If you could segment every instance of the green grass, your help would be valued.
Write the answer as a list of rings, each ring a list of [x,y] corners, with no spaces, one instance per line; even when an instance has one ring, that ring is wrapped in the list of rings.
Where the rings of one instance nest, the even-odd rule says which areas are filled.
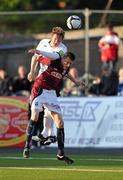
[[[72,165],[68,165],[63,162],[59,161],[55,158],[55,154],[33,152],[31,158],[29,159],[24,159],[23,160],[22,155],[19,151],[18,153],[1,153],[0,156],[0,180],[54,180],[123,180],[123,156],[110,156],[92,155],[70,154],[70,157],[74,159],[75,163]]]

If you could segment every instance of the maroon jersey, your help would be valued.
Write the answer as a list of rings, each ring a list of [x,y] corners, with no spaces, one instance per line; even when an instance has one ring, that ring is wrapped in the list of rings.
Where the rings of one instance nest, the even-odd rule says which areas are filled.
[[[37,77],[33,86],[31,95],[31,99],[33,99],[39,95],[43,89],[51,90],[55,90],[58,91],[61,84],[62,80],[65,75],[66,73],[67,75],[68,70],[64,70],[62,64],[61,65],[61,60],[54,60],[54,62],[53,60],[49,66],[46,71],[45,71],[38,77]]]
[[[51,59],[47,57],[41,56],[40,58],[39,56],[38,62],[43,64],[50,65],[51,63]]]

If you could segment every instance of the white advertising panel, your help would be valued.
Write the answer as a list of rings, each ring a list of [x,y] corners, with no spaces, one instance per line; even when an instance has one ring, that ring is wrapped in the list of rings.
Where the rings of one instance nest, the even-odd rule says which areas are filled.
[[[65,147],[89,147],[110,148],[119,148],[123,147],[123,97],[85,97],[87,98],[81,97],[70,98],[65,97],[67,98],[59,98],[60,105],[62,110],[63,117],[65,125]]]

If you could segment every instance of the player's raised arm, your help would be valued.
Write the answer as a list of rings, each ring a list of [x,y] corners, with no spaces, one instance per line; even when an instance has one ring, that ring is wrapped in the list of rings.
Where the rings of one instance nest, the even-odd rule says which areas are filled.
[[[40,50],[40,51],[35,49],[31,49],[27,52],[30,53],[35,54],[48,57],[49,58],[52,60],[55,60],[61,57],[60,56],[57,52],[50,53],[52,52],[47,52]]]
[[[31,60],[30,71],[31,72],[29,72],[27,77],[29,81],[33,81],[35,78],[36,69],[37,65],[38,56],[33,56]]]

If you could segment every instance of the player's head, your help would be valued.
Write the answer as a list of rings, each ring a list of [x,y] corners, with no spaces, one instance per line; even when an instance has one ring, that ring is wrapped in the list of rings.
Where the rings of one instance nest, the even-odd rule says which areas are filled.
[[[52,35],[56,34],[62,37],[62,39],[64,39],[65,31],[60,27],[53,27],[52,31]]]
[[[72,65],[75,60],[75,56],[72,52],[69,52],[65,53],[62,57],[62,62],[61,60],[63,67],[63,69],[67,69]]]
[[[61,27],[54,27],[52,30],[51,40],[51,44],[50,42],[51,46],[56,47],[62,42],[64,38],[65,32]]]

